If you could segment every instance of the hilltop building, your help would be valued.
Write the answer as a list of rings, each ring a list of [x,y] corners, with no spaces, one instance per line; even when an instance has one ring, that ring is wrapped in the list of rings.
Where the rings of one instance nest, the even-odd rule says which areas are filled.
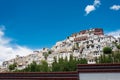
[[[111,47],[114,52],[117,49],[114,43],[116,42],[120,43],[120,38],[118,38],[118,39],[112,36],[108,35],[104,35],[104,33],[103,29],[99,28],[93,28],[95,29],[83,30],[77,33],[75,33],[65,39],[65,40],[57,42],[51,49],[45,48],[42,49],[37,51],[33,51],[33,53],[27,56],[22,57],[18,56],[17,55],[15,59],[12,59],[8,61],[4,61],[1,67],[1,68],[6,70],[10,64],[16,63],[17,65],[17,69],[24,69],[26,66],[34,61],[38,64],[40,64],[42,60],[46,60],[48,63],[50,67],[51,65],[54,61],[54,57],[58,58],[57,59],[57,60],[62,57],[65,59],[67,57],[69,61],[70,54],[71,55],[72,55],[76,58],[86,58],[88,60],[88,64],[95,64],[95,60],[97,56],[98,57],[103,54],[103,48],[107,46]],[[46,55],[47,53],[47,57]]]

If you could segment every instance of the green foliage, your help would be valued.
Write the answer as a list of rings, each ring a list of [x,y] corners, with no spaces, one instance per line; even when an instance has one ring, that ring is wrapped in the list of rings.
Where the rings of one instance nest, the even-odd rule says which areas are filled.
[[[50,70],[49,66],[48,68],[48,63],[45,61],[41,61],[41,67],[40,71],[43,72],[49,72]]]
[[[45,58],[46,60],[49,54],[46,52],[44,52],[43,55]]]
[[[9,67],[9,69],[10,71],[15,69],[17,66],[15,62],[14,64],[10,64]]]
[[[70,60],[67,60],[67,56],[65,59],[61,58],[60,58],[57,63],[56,58],[52,65],[52,70],[53,72],[62,71],[76,71],[77,67],[77,64],[87,64],[87,60],[85,59],[79,59],[73,58],[72,54],[70,57]]]
[[[111,54],[112,53],[112,49],[109,47],[104,47],[103,49],[103,53],[106,54]]]
[[[101,55],[99,61],[99,63],[112,63],[113,61],[111,55],[109,54],[110,55],[105,56],[107,55]]]
[[[76,50],[75,49],[75,44],[72,48],[72,51]]]
[[[116,48],[120,49],[120,44],[119,44],[115,46],[118,47]]]
[[[45,61],[41,61],[41,64],[36,64],[36,62],[34,61],[24,69],[22,70],[15,70],[15,72],[50,72],[50,70],[48,66],[48,63]]]
[[[48,54],[51,54],[53,52],[50,50],[49,49]]]
[[[37,63],[33,61],[33,62],[24,69],[22,70],[15,70],[15,72],[51,72],[66,71],[76,71],[77,67],[77,64],[87,64],[87,60],[82,58],[80,59],[75,58],[71,55],[70,54],[70,58],[68,61],[67,56],[65,59],[61,58],[60,57],[57,61],[56,57],[54,57],[54,62],[53,62],[51,67],[49,67],[47,62],[45,61],[41,61],[41,64],[35,64]],[[118,52],[113,52],[110,54],[105,55],[107,54],[104,54],[100,56],[100,57],[95,59],[95,60],[97,64],[102,63],[120,63],[120,52],[116,51]],[[16,66],[16,64],[12,64],[14,65],[10,65],[9,68],[10,70],[14,70]]]
[[[75,45],[76,50],[77,49],[79,48],[79,44],[77,42]]]
[[[51,72],[65,71],[76,71],[77,67],[77,64],[87,64],[87,60],[85,59],[77,59],[75,58],[71,55],[70,54],[70,58],[68,61],[67,56],[64,60],[63,58],[59,58],[58,62],[57,60],[54,56],[54,62],[52,63],[52,67],[49,67],[47,62],[45,61],[41,61],[41,64],[35,64],[37,63],[33,61],[33,62],[24,69],[22,70],[15,70],[15,72],[49,72],[53,71]]]
[[[67,39],[69,39],[69,36],[67,36]]]
[[[80,64],[87,64],[87,60],[85,58],[81,58],[80,60]]]
[[[96,61],[96,63],[120,63],[120,53],[118,52],[114,52],[114,53],[106,55],[104,54],[99,57]]]

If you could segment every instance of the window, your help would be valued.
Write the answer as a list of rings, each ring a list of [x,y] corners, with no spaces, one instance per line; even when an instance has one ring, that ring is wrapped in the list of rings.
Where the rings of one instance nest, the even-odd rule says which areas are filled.
[[[86,46],[88,50],[89,46],[89,45]]]
[[[91,40],[91,44],[92,43],[95,41]]]
[[[92,48],[94,48],[94,45],[91,45]]]

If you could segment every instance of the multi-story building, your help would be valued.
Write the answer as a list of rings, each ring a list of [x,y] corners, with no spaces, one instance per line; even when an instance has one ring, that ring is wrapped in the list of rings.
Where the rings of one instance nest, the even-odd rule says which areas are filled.
[[[112,48],[114,50],[116,50],[116,48],[114,44],[112,43],[115,42],[116,42],[116,38],[115,38],[112,36],[110,36],[104,35],[103,29],[99,28],[94,28],[96,29],[84,30],[79,32],[71,35],[70,37],[63,41],[61,41],[57,43],[56,44],[52,49],[57,52],[66,53],[66,55],[68,51],[71,51],[72,52],[74,57],[79,58],[85,58],[87,59],[89,64],[91,64],[95,63],[95,58],[101,56],[99,55],[103,54],[103,50],[102,52],[103,47],[108,46]],[[70,46],[67,46],[68,45]]]

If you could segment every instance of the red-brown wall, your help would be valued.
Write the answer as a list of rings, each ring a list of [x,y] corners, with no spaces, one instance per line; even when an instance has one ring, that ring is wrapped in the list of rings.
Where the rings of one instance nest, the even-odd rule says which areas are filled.
[[[47,73],[41,72],[28,72],[30,73],[26,72],[20,72],[18,73],[0,73],[0,80],[78,80],[77,72],[45,72]]]
[[[75,72],[26,72],[10,73],[0,73],[0,80],[80,80],[78,79],[79,77],[78,75],[81,73],[91,73],[98,72],[96,73],[104,72],[108,72],[113,73],[111,72],[116,72],[120,73],[120,64],[79,64],[81,65],[77,65],[77,71]]]

